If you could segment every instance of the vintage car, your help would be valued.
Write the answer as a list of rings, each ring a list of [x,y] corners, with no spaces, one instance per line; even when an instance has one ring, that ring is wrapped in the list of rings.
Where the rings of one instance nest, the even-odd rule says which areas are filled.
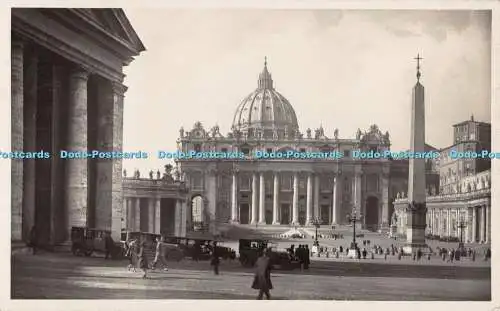
[[[232,260],[236,259],[236,254],[235,250],[229,247],[224,246],[220,244],[222,242],[218,242],[216,246],[217,252],[219,255],[223,260]]]
[[[123,248],[120,242],[113,241],[110,235],[112,233],[108,230],[93,229],[84,227],[72,227],[71,233],[72,247],[72,253],[77,256],[90,256],[94,253],[106,254],[106,237],[109,235],[112,247],[110,251],[111,258],[116,259],[123,258]]]
[[[289,252],[283,251],[278,251],[272,248],[271,247],[271,251],[269,253],[270,261],[273,269],[287,270],[291,270],[295,269],[300,268],[300,262],[295,258],[291,256]]]
[[[246,267],[253,267],[259,256],[260,251],[261,251],[268,246],[268,240],[262,240],[254,239],[256,240],[243,239],[239,239],[239,260],[242,265]]]
[[[267,248],[269,252],[268,255],[270,258],[270,262],[273,268],[274,269],[291,270],[296,268],[300,268],[300,264],[298,260],[285,251],[278,251],[276,246],[271,244],[266,240],[254,239],[256,240],[240,239],[239,242],[239,251],[240,255],[239,259],[242,265],[246,267],[253,267],[255,264],[259,256],[261,251],[265,248]]]

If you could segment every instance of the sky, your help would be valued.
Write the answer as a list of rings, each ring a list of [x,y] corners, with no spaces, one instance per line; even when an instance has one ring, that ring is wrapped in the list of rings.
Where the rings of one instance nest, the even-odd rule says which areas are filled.
[[[357,129],[366,130],[374,123],[384,132],[389,131],[393,151],[408,150],[410,137],[411,92],[416,80],[416,53],[423,57],[421,81],[426,91],[426,142],[440,149],[452,143],[452,125],[468,119],[473,115],[477,121],[491,122],[491,16],[486,11],[396,11],[229,9],[162,9],[133,8],[124,11],[147,49],[125,68],[127,90],[124,106],[124,151],[150,151],[150,158],[145,160],[124,160],[124,168],[128,171],[139,169],[143,175],[150,170],[162,169],[167,162],[156,157],[157,150],[175,151],[180,126],[189,131],[198,120],[208,129],[217,124],[224,136],[229,132],[237,105],[257,87],[258,74],[262,71],[265,56],[277,91],[286,97],[295,109],[301,131],[305,133],[307,128],[315,129],[322,125],[326,135],[332,137],[335,129],[339,128],[339,138],[354,138]]]

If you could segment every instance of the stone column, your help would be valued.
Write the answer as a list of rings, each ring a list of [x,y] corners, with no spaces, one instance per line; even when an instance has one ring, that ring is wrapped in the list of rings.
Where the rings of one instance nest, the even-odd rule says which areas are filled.
[[[153,198],[148,198],[148,232],[150,233],[154,233],[155,217],[155,199]]]
[[[175,235],[177,236],[181,236],[182,218],[182,206],[180,200],[177,199],[175,202]]]
[[[128,197],[126,198],[127,212],[127,231],[133,231],[135,226],[135,211],[134,213],[135,207],[133,203],[132,198]]]
[[[471,240],[470,235],[470,230],[471,224],[470,217],[471,219],[470,210],[469,208],[466,208],[465,213],[466,211],[465,218],[465,225],[466,223],[465,232],[465,241],[468,242]]]
[[[88,135],[87,126],[87,85],[89,73],[81,68],[76,68],[72,70],[69,79],[69,92],[70,96],[69,100],[68,113],[67,150],[83,152],[88,150],[87,139]],[[65,197],[67,216],[67,238],[70,239],[71,235],[71,227],[76,226],[86,226],[88,219],[88,178],[87,159],[83,158],[79,159],[73,159],[65,161],[65,178],[66,186]]]
[[[260,172],[260,184],[259,189],[260,187],[259,194],[259,224],[264,224],[266,223],[265,214],[265,179],[264,172]]]
[[[353,190],[354,188],[353,194],[354,200],[353,198],[354,205],[356,208],[358,212],[362,214],[362,216],[366,216],[365,208],[362,204],[361,193],[361,179],[362,173],[360,168],[356,168],[354,177],[353,181],[354,185]],[[366,221],[366,217],[363,217],[362,223],[364,224]]]
[[[333,178],[333,186],[332,205],[332,209],[331,214],[332,212],[331,224],[334,225],[338,223],[338,210],[337,206],[338,196],[337,190],[338,192],[338,180],[337,175],[334,175]]]
[[[312,194],[312,173],[308,173],[307,178],[306,200],[306,225],[311,225],[313,217],[312,203],[313,199]]]
[[[122,159],[113,159],[111,168],[112,172],[111,174],[112,178],[111,183],[111,228],[113,237],[115,236],[119,236],[120,232],[119,226],[121,217],[121,211],[120,207],[122,204],[123,197],[122,180]],[[127,90],[127,87],[119,83],[112,83],[113,102],[113,106],[112,123],[112,142],[111,146],[113,151],[122,151],[123,143],[123,109],[124,95]]]
[[[490,211],[491,209],[491,205],[485,205],[486,211],[486,231],[485,235],[486,234],[485,242],[491,242],[491,215]]]
[[[23,64],[24,60],[23,53],[24,47],[22,42],[16,40],[12,40],[11,47],[11,151],[23,151],[24,121],[23,111],[24,107],[24,83]],[[14,158],[11,162],[11,215],[11,239],[19,241],[23,239],[28,240],[30,228],[26,226],[23,228],[23,196],[23,160]]]
[[[234,223],[239,223],[238,202],[238,179],[237,172],[233,170],[232,181],[232,198],[231,205],[232,203],[231,216],[231,221]]]
[[[279,185],[279,175],[276,171],[274,174],[274,179],[273,198],[273,224],[278,225],[280,224],[279,217],[279,208],[280,210],[279,199],[280,190]]]
[[[135,204],[135,216],[134,231],[141,231],[141,225],[140,227],[141,221],[141,215],[140,198],[138,197],[134,199],[136,200]]]
[[[123,209],[122,216],[123,214],[122,221],[122,229],[128,229],[128,224],[129,218],[127,202],[128,201],[127,198],[124,198],[123,200],[123,204],[122,211]]]
[[[476,242],[477,240],[477,208],[475,207],[472,208],[473,213],[472,218],[472,242]]]
[[[252,200],[251,205],[252,203],[251,210],[251,224],[256,224],[258,221],[258,211],[257,207],[258,201],[257,203],[258,198],[257,187],[257,175],[258,174],[254,173],[252,179]]]
[[[292,223],[293,225],[297,225],[299,224],[298,217],[299,212],[298,209],[298,197],[299,193],[298,181],[299,177],[297,172],[295,172],[293,176],[293,193],[292,212]]]
[[[486,207],[484,204],[481,208],[481,241],[486,241]]]
[[[25,71],[24,80],[24,98],[23,100],[24,114],[22,121],[24,126],[23,139],[23,147],[24,151],[33,152],[37,152],[37,120],[38,84],[38,55],[32,46],[30,49],[26,45],[27,51],[27,59],[24,60]],[[35,209],[36,203],[35,199],[36,179],[36,159],[24,159],[23,176],[23,200],[22,219],[24,236],[29,233],[31,228],[35,223]],[[14,123],[14,114],[11,119]]]
[[[451,212],[451,209],[447,209],[447,235],[449,238],[452,234],[451,235],[452,229]]]
[[[319,219],[320,218],[319,203],[319,198],[320,182],[320,178],[319,174],[315,174],[314,179],[314,217],[318,218]]]
[[[155,198],[155,224],[154,229],[155,234],[161,234],[161,198]]]
[[[384,228],[388,228],[390,224],[389,205],[389,168],[384,167],[382,172],[381,179],[382,204],[382,219],[381,226]]]

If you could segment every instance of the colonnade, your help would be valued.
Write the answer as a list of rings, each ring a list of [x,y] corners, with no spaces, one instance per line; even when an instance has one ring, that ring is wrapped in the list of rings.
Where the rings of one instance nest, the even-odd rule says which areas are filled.
[[[428,226],[428,231],[430,234],[449,237],[459,237],[462,235],[464,242],[483,242],[488,243],[491,239],[491,220],[490,212],[491,206],[487,205],[480,205],[467,208],[441,208],[431,209],[428,213],[429,217]]]
[[[272,174],[273,181],[272,218],[272,224],[276,225],[280,224],[280,175],[282,172],[259,171],[252,173],[251,194],[251,203],[250,224],[266,224],[265,201],[266,196],[265,183],[266,177]],[[292,175],[293,184],[292,189],[292,207],[291,224],[299,225],[299,180],[302,176],[306,178],[306,225],[312,224],[314,218],[320,218],[319,204],[320,200],[320,174],[312,172],[304,172],[294,171]],[[332,190],[331,215],[330,221],[332,225],[340,223],[340,195],[342,191],[339,187],[341,175],[336,172],[330,172],[333,182]],[[238,223],[240,219],[238,196],[238,171],[234,170],[232,177],[232,194],[231,219],[233,223]],[[357,171],[352,179],[353,185],[353,201],[356,206],[360,206],[361,202],[361,172]]]
[[[151,233],[160,234],[161,230],[161,199],[159,198],[124,197],[124,216],[122,222],[122,228],[128,231],[137,232],[147,232]],[[141,200],[147,200],[148,203],[147,208],[147,221],[146,226],[141,226]]]
[[[478,205],[480,206],[450,208],[442,207],[428,207],[427,218],[427,234],[443,237],[454,237],[459,238],[462,236],[464,242],[482,242],[487,243],[491,242],[491,204]],[[406,229],[406,213],[400,210],[400,221],[399,226],[401,226],[400,232],[404,233]]]
[[[115,239],[119,237],[122,201],[121,170],[122,163],[120,159],[91,160],[84,158],[73,158],[69,161],[61,161],[59,154],[60,150],[67,150],[73,152],[83,152],[98,147],[101,151],[122,150],[123,96],[127,88],[120,83],[105,79],[92,73],[83,67],[42,49],[35,44],[13,38],[11,48],[11,89],[12,151],[38,152],[42,149],[51,153],[50,159],[13,159],[12,164],[12,238],[16,240],[27,237],[32,226],[36,224],[41,239],[53,244],[67,241],[70,237],[71,227],[91,225],[98,228],[111,230]],[[93,190],[88,186],[95,182],[99,184]],[[91,129],[92,124],[99,127],[95,130]]]
[[[158,234],[163,234],[179,236],[183,236],[186,231],[186,226],[187,218],[185,199],[167,198],[166,205],[162,205],[162,198],[158,196],[136,196],[128,194],[124,197],[123,206],[123,215],[121,225],[122,230],[133,232],[144,232]]]

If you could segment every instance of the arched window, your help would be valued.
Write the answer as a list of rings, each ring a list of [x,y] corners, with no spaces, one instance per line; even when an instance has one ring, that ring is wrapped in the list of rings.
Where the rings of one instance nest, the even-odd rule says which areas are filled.
[[[192,218],[193,224],[197,225],[201,225],[203,221],[203,208],[204,208],[203,204],[203,199],[201,196],[197,196],[192,199]]]

